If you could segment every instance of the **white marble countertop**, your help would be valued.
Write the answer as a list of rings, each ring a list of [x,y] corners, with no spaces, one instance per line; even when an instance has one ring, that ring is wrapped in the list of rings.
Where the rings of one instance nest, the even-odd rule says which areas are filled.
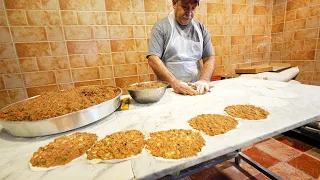
[[[151,104],[145,105],[135,103],[131,104],[129,110],[123,111],[118,111],[98,122],[70,132],[53,136],[33,138],[20,138],[14,137],[8,134],[0,127],[0,179],[71,179],[154,179],[192,166],[227,153],[300,126],[316,120],[320,119],[320,87],[271,81],[247,79],[243,78],[236,78],[222,81],[217,81],[213,83],[214,87],[211,92],[200,96],[184,96],[173,93],[172,89],[168,89],[165,95],[159,102]],[[28,162],[32,155],[39,147],[44,145],[51,141],[58,136],[78,132],[94,132],[101,138],[116,131],[134,129],[141,130],[147,137],[150,132],[175,128],[184,129],[191,129],[187,122],[191,118],[200,114],[211,113],[226,114],[222,111],[226,106],[236,104],[252,104],[262,107],[270,112],[268,119],[261,121],[251,121],[239,120],[239,124],[238,128],[223,135],[211,136],[203,135],[208,145],[199,157],[187,161],[167,162],[162,162],[155,159],[145,151],[141,155],[134,159],[116,164],[100,164],[94,165],[87,163],[83,157],[63,167],[44,172],[34,172],[29,169]]]

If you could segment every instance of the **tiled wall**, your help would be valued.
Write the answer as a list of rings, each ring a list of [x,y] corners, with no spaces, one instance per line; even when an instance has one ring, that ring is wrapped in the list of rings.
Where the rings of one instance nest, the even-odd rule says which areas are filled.
[[[319,42],[320,12],[320,0],[292,0],[288,1],[282,0],[274,0],[273,6],[272,43],[271,55],[270,60],[273,61],[287,62],[299,66],[300,72],[296,79],[301,82],[307,84],[320,85],[320,46]]]
[[[123,88],[128,84],[136,82],[149,80],[155,78],[145,59],[148,40],[152,26],[155,22],[168,14],[172,9],[171,0],[0,0],[0,108],[12,103],[37,94],[41,92],[92,84],[104,84],[115,85]],[[206,25],[212,37],[212,42],[215,47],[217,61],[215,75],[234,73],[235,67],[249,65],[253,63],[268,61],[270,54],[272,7],[272,0],[202,0],[199,7],[195,18]]]

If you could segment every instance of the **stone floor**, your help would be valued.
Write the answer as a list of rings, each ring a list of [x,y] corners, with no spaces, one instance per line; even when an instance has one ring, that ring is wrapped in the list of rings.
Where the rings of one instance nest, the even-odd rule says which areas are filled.
[[[259,163],[284,179],[293,180],[305,180],[303,179],[312,180],[320,180],[320,143],[309,139],[303,138],[302,139],[298,136],[278,135],[280,136],[273,137],[242,149],[242,152]],[[256,179],[260,180],[269,179],[258,171],[242,160],[241,165],[237,166],[233,160],[228,161],[187,177],[183,180],[227,180],[231,179],[240,180],[250,179],[254,180]]]

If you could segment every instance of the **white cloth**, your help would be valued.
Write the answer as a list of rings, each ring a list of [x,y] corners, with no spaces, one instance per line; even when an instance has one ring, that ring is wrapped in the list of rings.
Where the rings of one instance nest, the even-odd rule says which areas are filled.
[[[190,21],[194,27],[199,38],[199,42],[185,38],[184,33],[178,26],[177,22],[175,21],[173,12],[171,12],[168,17],[172,30],[171,36],[169,40],[168,44],[164,52],[165,59],[167,59],[165,64],[169,71],[178,79],[184,82],[194,82],[199,80],[201,72],[201,65],[199,61],[201,59],[203,50],[203,37],[201,32],[199,28],[193,20]]]
[[[269,80],[278,81],[287,82],[293,79],[299,72],[299,68],[297,67],[294,67],[287,69],[280,72],[266,72],[255,74],[243,74],[239,77],[251,78],[260,79]]]

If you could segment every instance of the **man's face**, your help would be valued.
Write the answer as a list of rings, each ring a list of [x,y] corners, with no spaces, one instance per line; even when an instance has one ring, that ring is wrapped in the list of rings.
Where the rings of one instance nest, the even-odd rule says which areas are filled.
[[[181,0],[177,0],[177,1],[174,5],[174,9],[175,19],[178,23],[182,25],[186,25],[191,21],[194,16],[194,14],[195,10],[198,5],[198,3],[194,1],[189,1],[186,3],[182,3],[182,1]]]

